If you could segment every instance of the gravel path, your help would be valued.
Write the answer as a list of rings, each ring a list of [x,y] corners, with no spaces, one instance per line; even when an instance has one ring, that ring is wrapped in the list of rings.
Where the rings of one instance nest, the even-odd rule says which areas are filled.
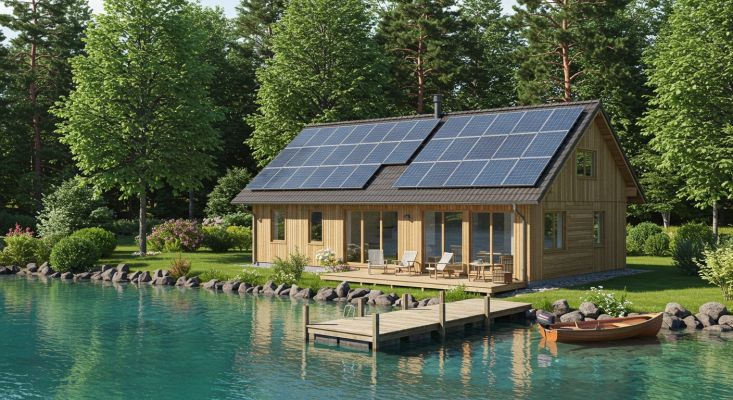
[[[584,285],[596,282],[603,281],[618,277],[629,276],[648,272],[650,271],[626,268],[628,269],[615,270],[554,279],[533,282],[529,283],[527,288],[511,292],[501,294],[497,297],[509,297],[520,294],[541,292],[580,285]]]

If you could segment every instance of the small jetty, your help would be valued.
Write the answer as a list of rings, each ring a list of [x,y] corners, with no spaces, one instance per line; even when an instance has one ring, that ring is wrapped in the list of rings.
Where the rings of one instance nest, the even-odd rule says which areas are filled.
[[[428,306],[381,313],[374,313],[365,317],[364,310],[364,300],[357,303],[354,317],[320,322],[309,322],[308,304],[304,306],[303,332],[305,341],[376,351],[386,347],[391,347],[406,341],[424,341],[436,334],[443,339],[451,332],[464,332],[467,326],[475,326],[489,327],[493,319],[524,313],[531,308],[531,304],[491,299],[490,294],[484,297],[445,303],[444,292],[441,292],[440,303]]]

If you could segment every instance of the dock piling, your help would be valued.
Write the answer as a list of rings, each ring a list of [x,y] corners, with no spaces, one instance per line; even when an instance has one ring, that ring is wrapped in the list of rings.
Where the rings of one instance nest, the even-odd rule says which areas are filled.
[[[491,322],[490,313],[490,309],[491,295],[487,294],[484,299],[484,316],[485,320],[484,322],[486,329],[490,329]]]
[[[357,317],[364,317],[365,315],[365,307],[366,297],[359,297],[361,298],[357,298]]]
[[[440,335],[443,340],[446,336],[446,318],[445,295],[445,291],[441,290],[439,294],[439,311]]]
[[[407,310],[408,308],[408,295],[407,293],[403,293],[401,300],[401,309],[403,310]]]
[[[372,320],[372,350],[374,351],[378,351],[379,343],[379,313],[375,312],[371,315],[373,315]]]
[[[308,326],[310,322],[309,319],[309,306],[308,304],[304,304],[303,313],[303,336],[304,342],[308,342],[309,340]]]

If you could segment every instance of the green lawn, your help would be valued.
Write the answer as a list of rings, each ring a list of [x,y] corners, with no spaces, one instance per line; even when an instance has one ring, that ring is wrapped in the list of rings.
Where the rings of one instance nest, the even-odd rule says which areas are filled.
[[[632,310],[639,312],[645,311],[650,312],[663,311],[665,306],[668,302],[678,302],[693,312],[697,312],[699,305],[709,301],[716,301],[726,304],[729,309],[733,309],[733,302],[724,300],[719,289],[709,284],[698,277],[686,275],[672,265],[671,257],[628,257],[627,262],[629,268],[648,270],[648,272],[632,276],[620,277],[597,283],[569,288],[515,296],[506,300],[531,302],[535,308],[547,308],[548,304],[560,299],[567,299],[571,307],[577,308],[581,302],[580,297],[592,286],[601,286],[620,295],[625,290],[627,295],[627,299],[633,302]]]

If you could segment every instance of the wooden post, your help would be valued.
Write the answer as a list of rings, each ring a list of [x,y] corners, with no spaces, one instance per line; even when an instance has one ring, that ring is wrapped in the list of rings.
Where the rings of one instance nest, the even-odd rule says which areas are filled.
[[[304,304],[303,313],[303,333],[304,337],[303,338],[306,343],[309,341],[308,327],[309,323],[309,306],[308,304]]]
[[[373,333],[372,350],[376,352],[377,350],[378,352],[379,342],[379,313],[375,312],[371,315],[373,315],[372,327]]]
[[[364,317],[365,315],[365,309],[366,297],[359,297],[361,298],[357,298],[357,317]]]
[[[490,329],[491,322],[490,311],[490,306],[491,296],[488,292],[484,299],[484,309],[485,325],[486,329]]]
[[[445,291],[441,290],[439,294],[439,311],[440,335],[443,340],[446,336],[446,322],[445,295]]]
[[[401,309],[403,310],[407,310],[408,308],[408,295],[409,294],[405,293],[402,295],[401,304]]]

